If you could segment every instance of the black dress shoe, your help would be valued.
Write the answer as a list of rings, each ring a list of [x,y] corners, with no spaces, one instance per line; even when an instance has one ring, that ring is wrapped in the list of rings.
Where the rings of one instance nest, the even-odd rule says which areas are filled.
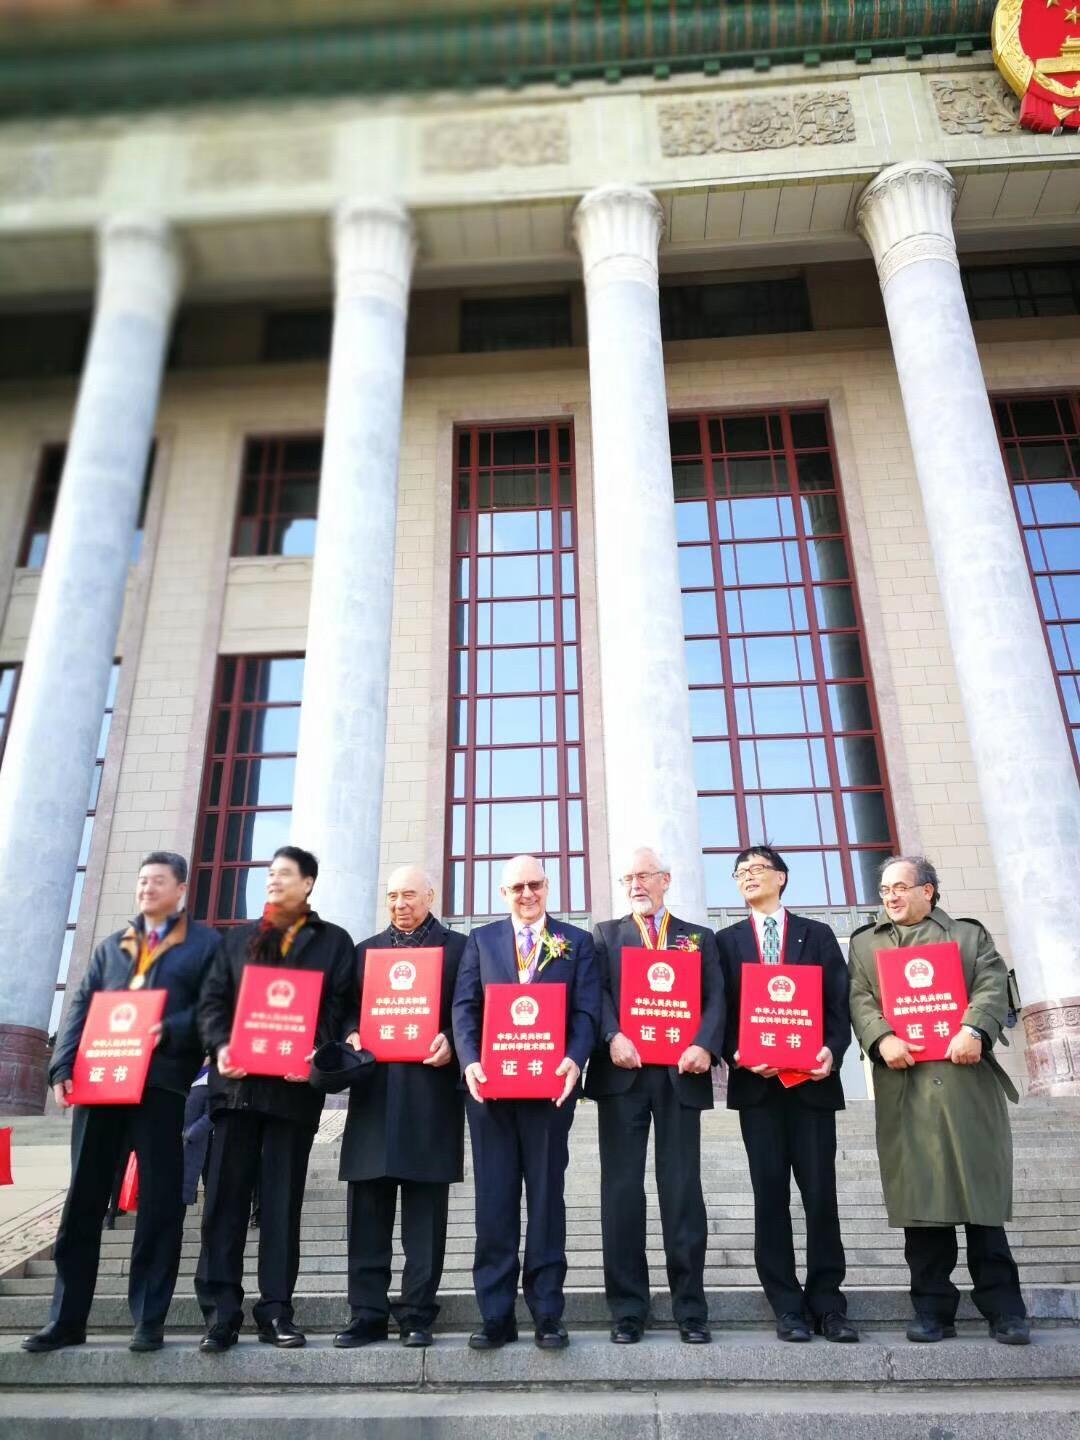
[[[333,1343],[336,1348],[357,1348],[388,1340],[388,1326],[386,1322],[377,1322],[360,1319],[352,1321],[348,1327],[335,1335]]]
[[[470,1335],[468,1342],[468,1347],[477,1350],[488,1350],[500,1348],[507,1343],[517,1342],[518,1337],[516,1322],[511,1321],[486,1321],[481,1328]]]
[[[85,1343],[85,1331],[76,1331],[67,1329],[51,1321],[39,1331],[23,1340],[21,1349],[30,1353],[44,1353]]]
[[[136,1327],[129,1344],[129,1350],[136,1353],[144,1353],[160,1350],[164,1343],[163,1327],[141,1326]]]
[[[643,1337],[643,1326],[641,1322],[633,1318],[624,1318],[615,1321],[611,1329],[610,1338],[613,1343],[626,1345],[639,1343]]]
[[[1010,1315],[1002,1315],[993,1318],[989,1323],[989,1335],[999,1343],[1010,1345],[1027,1345],[1031,1343],[1030,1326],[1026,1317]]]
[[[538,1348],[548,1350],[562,1349],[568,1347],[569,1339],[566,1328],[557,1320],[550,1318],[545,1318],[537,1323],[534,1333],[534,1342]]]
[[[273,1319],[258,1327],[258,1338],[261,1343],[273,1344],[278,1348],[302,1348],[306,1343],[306,1335],[297,1328],[290,1318],[282,1316]]]
[[[423,1328],[401,1329],[400,1338],[402,1345],[408,1348],[425,1348],[433,1345],[433,1335],[431,1331]]]
[[[835,1311],[826,1313],[815,1320],[815,1333],[823,1335],[826,1340],[836,1343],[858,1343],[860,1338],[857,1329],[844,1314]]]
[[[199,1351],[204,1354],[212,1354],[223,1353],[238,1343],[238,1331],[227,1324],[215,1324],[210,1327],[202,1338],[199,1344]]]
[[[941,1321],[933,1317],[917,1315],[906,1329],[907,1340],[918,1343],[936,1343],[949,1338],[955,1338],[957,1334],[955,1324]]]
[[[776,1334],[780,1340],[790,1342],[809,1342],[812,1338],[812,1333],[803,1315],[797,1312],[785,1312],[778,1317],[776,1323]]]
[[[704,1321],[696,1320],[690,1320],[679,1324],[679,1334],[681,1342],[689,1344],[706,1344],[711,1343],[712,1338],[710,1330]]]

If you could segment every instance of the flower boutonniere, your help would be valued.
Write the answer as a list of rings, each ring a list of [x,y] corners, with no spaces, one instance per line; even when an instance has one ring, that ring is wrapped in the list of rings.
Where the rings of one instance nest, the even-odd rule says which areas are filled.
[[[701,950],[702,936],[700,932],[692,932],[688,934],[684,934],[676,937],[671,947],[680,951],[693,953]]]
[[[545,931],[542,941],[543,951],[543,958],[537,970],[538,975],[548,964],[569,952],[570,944],[568,937]]]

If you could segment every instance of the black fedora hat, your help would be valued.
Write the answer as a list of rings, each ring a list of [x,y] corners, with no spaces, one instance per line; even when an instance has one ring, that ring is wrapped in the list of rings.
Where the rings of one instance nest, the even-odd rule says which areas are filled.
[[[343,1042],[328,1042],[319,1048],[312,1057],[309,1082],[317,1090],[326,1094],[336,1094],[349,1089],[366,1086],[374,1077],[376,1061],[371,1052],[363,1049],[357,1051]]]

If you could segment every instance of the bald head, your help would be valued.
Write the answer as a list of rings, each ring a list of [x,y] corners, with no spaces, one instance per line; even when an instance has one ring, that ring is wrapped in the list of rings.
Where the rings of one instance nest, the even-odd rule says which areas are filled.
[[[506,862],[503,871],[500,893],[507,905],[516,926],[535,923],[546,911],[549,885],[540,861],[533,856],[519,855]]]
[[[431,911],[434,899],[434,886],[427,872],[421,867],[414,865],[405,865],[393,870],[387,885],[387,905],[391,923],[398,929],[409,934],[421,926]]]

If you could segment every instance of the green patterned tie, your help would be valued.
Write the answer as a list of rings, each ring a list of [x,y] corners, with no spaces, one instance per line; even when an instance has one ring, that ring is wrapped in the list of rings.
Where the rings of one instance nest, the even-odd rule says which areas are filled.
[[[764,963],[768,965],[778,965],[780,961],[780,950],[778,929],[776,920],[774,916],[766,916],[764,923],[764,940],[763,955]]]

